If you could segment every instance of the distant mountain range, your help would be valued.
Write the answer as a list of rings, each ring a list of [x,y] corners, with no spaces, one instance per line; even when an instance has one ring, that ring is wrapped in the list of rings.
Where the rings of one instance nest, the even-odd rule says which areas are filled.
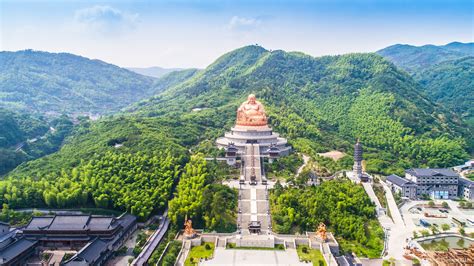
[[[164,88],[160,84],[160,79],[153,78],[135,73],[129,70],[98,60],[93,60],[83,57],[66,53],[54,53],[26,50],[15,52],[0,52],[0,107],[21,111],[45,113],[63,113],[70,114],[77,113],[110,114],[118,111],[125,106],[154,95]],[[173,77],[164,77],[166,86],[173,82]],[[186,73],[193,73],[193,69]],[[169,69],[164,72],[171,73]]]
[[[152,66],[154,67],[137,68],[139,67],[132,67],[126,68],[129,70],[142,75],[156,78],[160,78],[172,72],[177,71],[184,70],[181,68],[164,68],[156,66]]]
[[[462,117],[474,128],[474,43],[467,43],[453,42],[443,46],[427,45],[418,47],[414,46],[397,44],[383,49],[377,52],[394,63],[394,64],[410,73],[415,79],[421,83],[423,91],[432,100],[445,106]]]
[[[398,66],[412,74],[422,71],[427,68],[444,61],[457,59],[468,56],[474,56],[474,43],[467,43],[453,42],[448,44],[440,46],[433,45],[415,46],[403,44],[396,44],[380,50],[377,53],[388,59]]]

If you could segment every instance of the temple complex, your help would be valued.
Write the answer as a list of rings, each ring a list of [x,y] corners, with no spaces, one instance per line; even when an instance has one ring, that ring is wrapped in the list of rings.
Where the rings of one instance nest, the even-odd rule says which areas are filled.
[[[250,94],[237,110],[235,126],[221,138],[216,139],[217,146],[226,150],[227,164],[234,165],[240,158],[240,178],[236,186],[239,188],[239,212],[237,224],[240,232],[244,233],[257,234],[271,231],[271,225],[270,212],[268,200],[268,188],[269,184],[265,176],[264,161],[266,157],[270,162],[279,157],[289,154],[291,148],[287,144],[287,140],[281,137],[268,126],[268,120],[266,115],[264,106],[256,98],[254,94]]]

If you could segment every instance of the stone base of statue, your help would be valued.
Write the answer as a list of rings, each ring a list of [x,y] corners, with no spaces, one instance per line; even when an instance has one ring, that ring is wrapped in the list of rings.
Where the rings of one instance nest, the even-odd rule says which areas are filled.
[[[258,144],[260,148],[260,155],[268,155],[268,151],[272,145],[279,149],[280,156],[284,156],[289,154],[291,147],[287,145],[287,140],[279,136],[279,134],[274,132],[270,127],[266,125],[262,126],[243,126],[237,125],[232,127],[230,132],[225,133],[224,137],[218,138],[216,141],[218,148],[224,148],[228,147],[230,143],[233,143],[238,150],[239,153],[244,153],[247,144]]]
[[[185,233],[183,234],[183,238],[187,240],[196,238],[198,235],[199,234],[195,233],[189,235]]]

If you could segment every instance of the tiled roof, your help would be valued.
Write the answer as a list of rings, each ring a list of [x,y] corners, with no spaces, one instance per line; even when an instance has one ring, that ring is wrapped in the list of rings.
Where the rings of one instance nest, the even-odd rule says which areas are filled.
[[[474,181],[468,180],[470,179],[463,178],[459,178],[459,184],[465,186],[472,188],[474,188]]]
[[[412,182],[406,179],[394,174],[393,174],[389,176],[388,176],[386,180],[400,187],[407,184],[412,184]]]
[[[13,259],[23,252],[33,247],[37,242],[38,241],[31,241],[24,238],[22,238],[18,240],[9,245],[2,250],[0,252],[0,263],[1,265],[6,264]]]
[[[453,169],[441,168],[412,168],[414,169],[409,169],[405,172],[415,176],[439,176],[437,175],[446,176],[457,176],[459,175],[452,170]]]
[[[85,229],[87,228],[87,224],[91,216],[87,215],[57,215],[59,216],[55,216],[51,224],[48,229],[51,230],[80,230]]]
[[[91,230],[96,231],[105,230],[109,230],[124,222],[130,222],[128,221],[118,222],[114,217],[102,216],[80,215],[58,215],[54,216],[33,217],[30,221],[30,223],[26,226],[25,231],[34,230],[49,230],[53,231],[70,230]],[[134,221],[132,220],[130,223]]]
[[[108,242],[102,240],[98,238],[96,238],[96,239],[90,242],[85,246],[75,255],[70,259],[70,263],[66,263],[66,265],[72,265],[76,264],[73,262],[85,262],[88,264],[92,264],[98,261],[102,254],[107,251],[108,247]]]

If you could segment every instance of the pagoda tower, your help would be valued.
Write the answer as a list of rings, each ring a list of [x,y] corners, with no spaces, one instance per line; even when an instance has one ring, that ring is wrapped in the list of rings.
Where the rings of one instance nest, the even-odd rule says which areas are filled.
[[[362,144],[361,144],[359,139],[357,139],[357,141],[354,147],[354,163],[353,168],[354,176],[361,180],[363,179],[362,163],[363,157],[363,149]]]

